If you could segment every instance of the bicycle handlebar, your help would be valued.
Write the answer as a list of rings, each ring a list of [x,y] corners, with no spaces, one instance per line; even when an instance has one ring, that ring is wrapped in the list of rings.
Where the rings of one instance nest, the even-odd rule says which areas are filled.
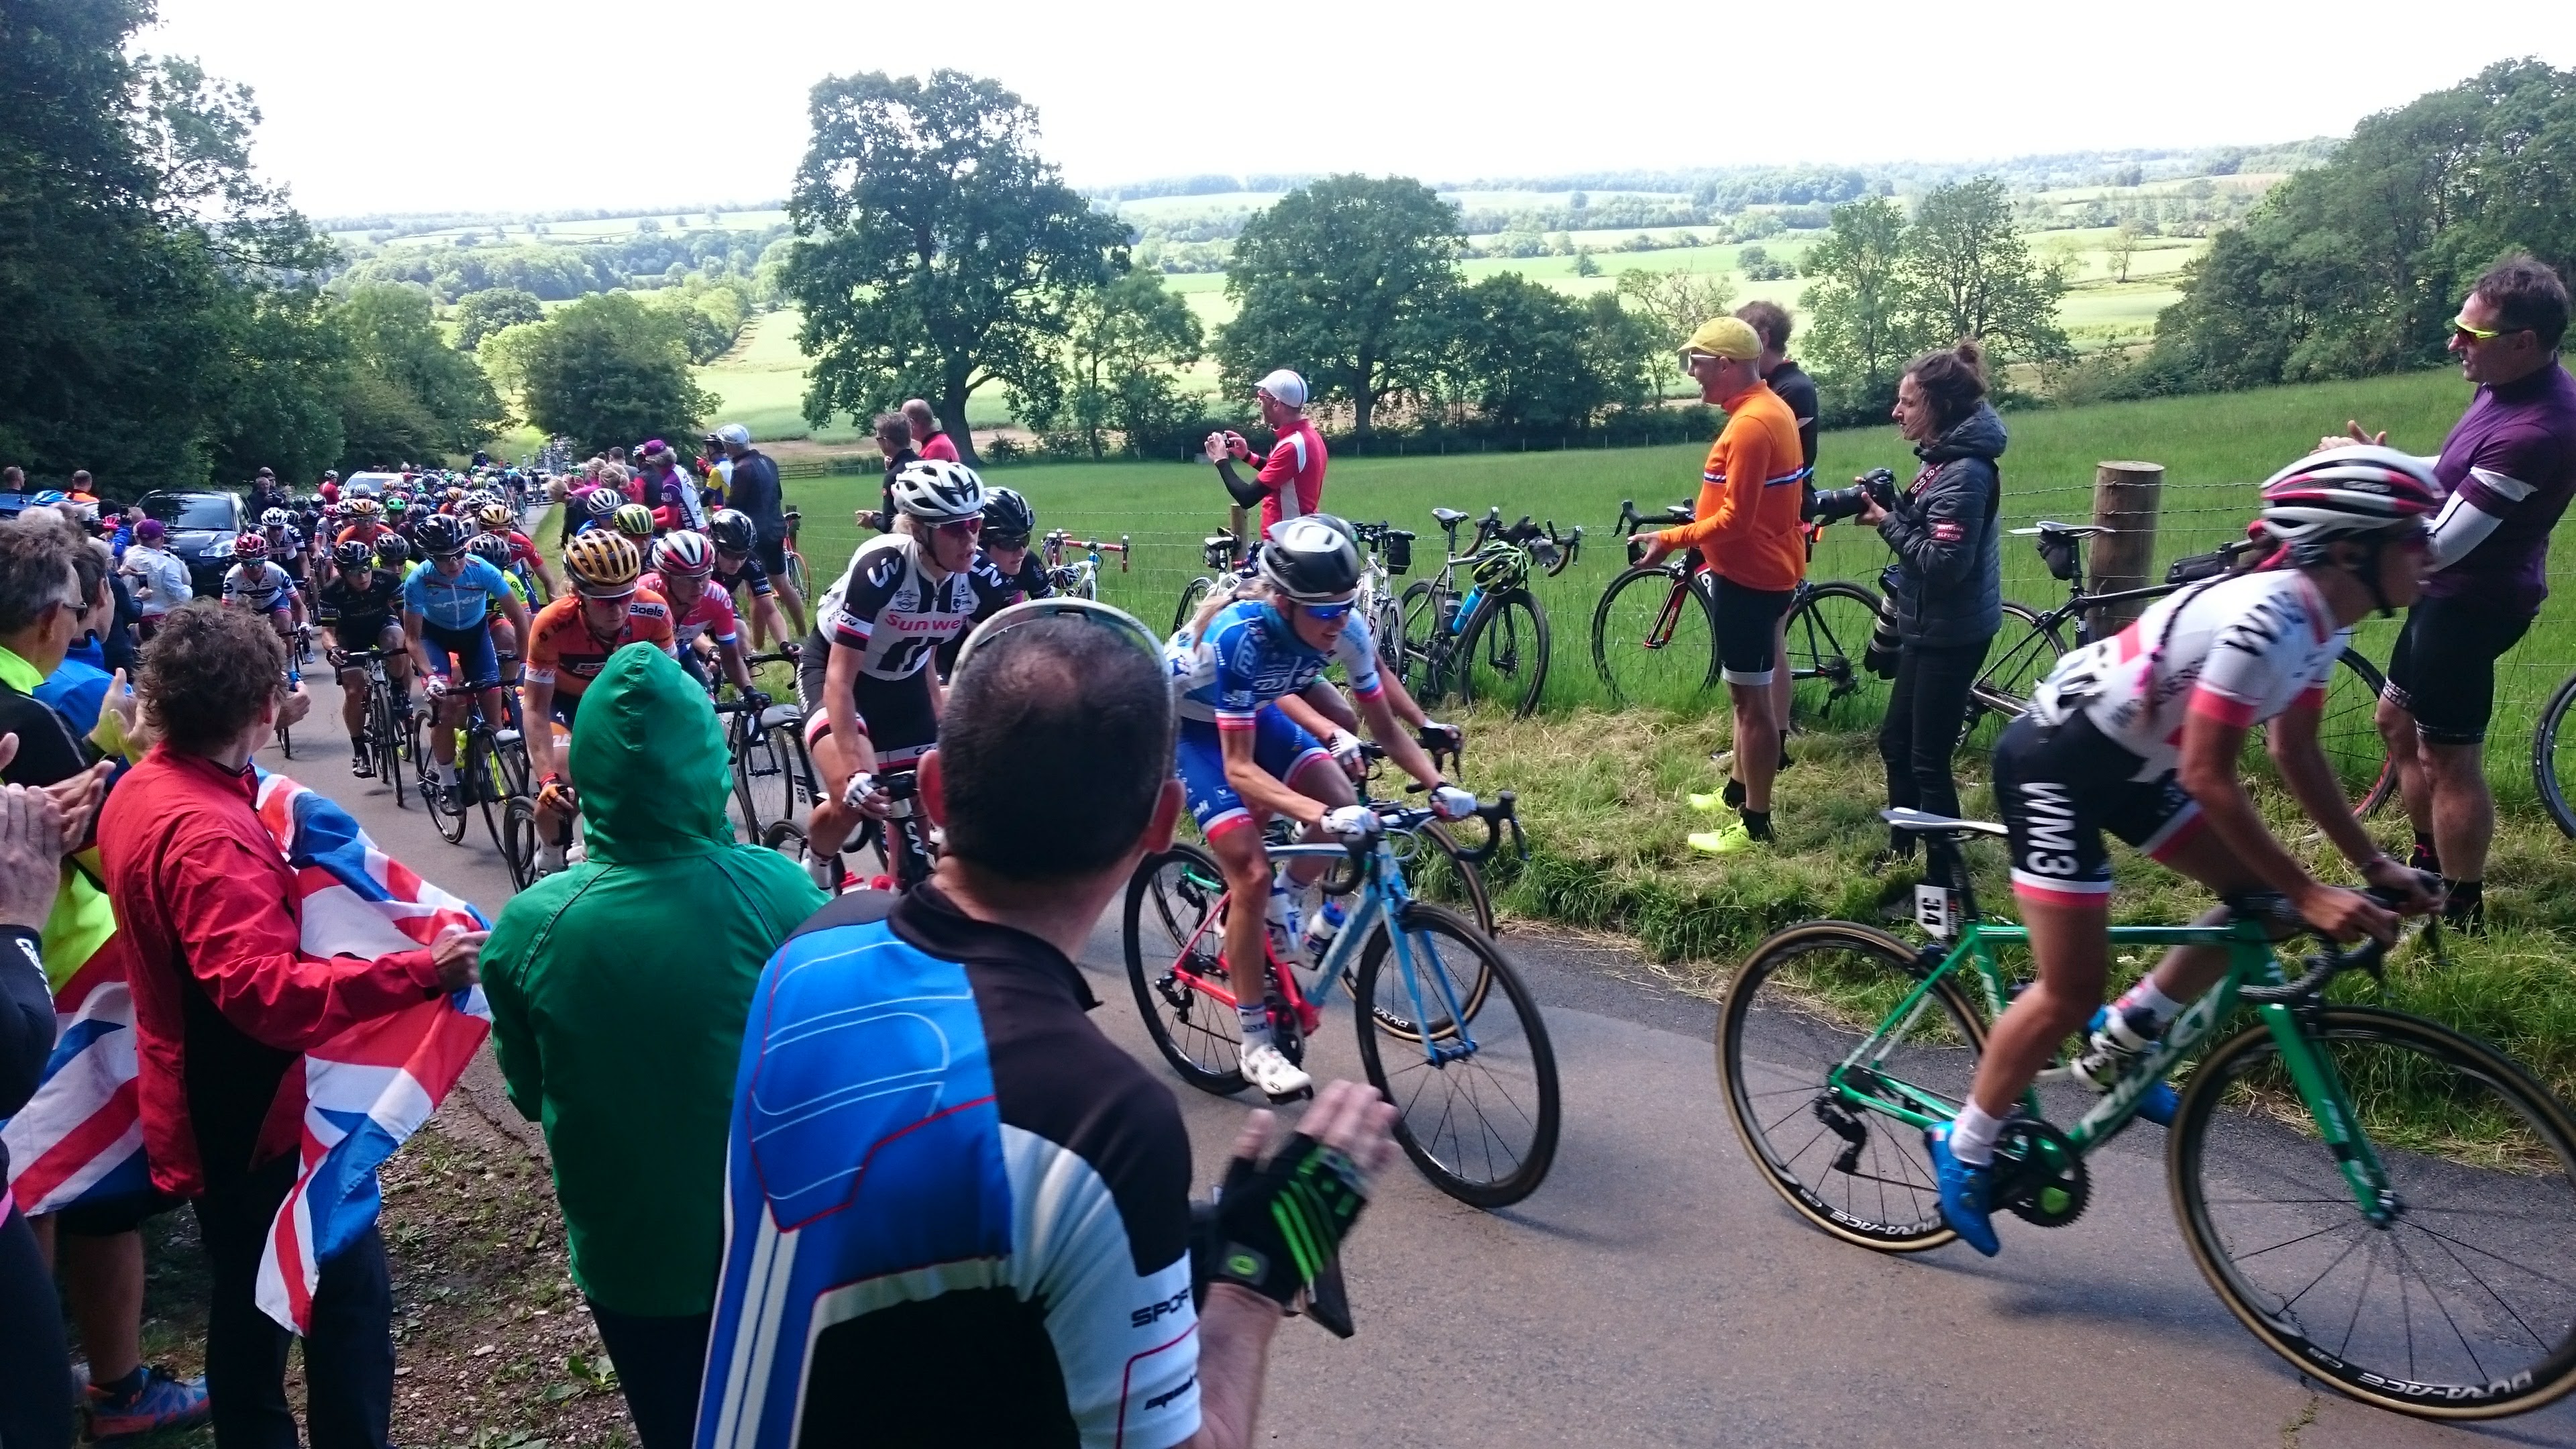
[[[2368,938],[2349,950],[2328,939],[2322,951],[2309,958],[2308,968],[2298,977],[2280,986],[2245,986],[2238,990],[2239,999],[2256,1005],[2297,1003],[2315,997],[2335,976],[2354,969],[2368,972],[2376,980],[2383,980],[2384,960],[2391,944]],[[2268,892],[2229,898],[2227,904],[2239,915],[2250,915],[2313,931],[2280,894]],[[2372,886],[2362,892],[2376,903],[2393,910],[2401,905],[2403,897],[2393,892]],[[2426,932],[2439,932],[2439,915],[2427,919]]]

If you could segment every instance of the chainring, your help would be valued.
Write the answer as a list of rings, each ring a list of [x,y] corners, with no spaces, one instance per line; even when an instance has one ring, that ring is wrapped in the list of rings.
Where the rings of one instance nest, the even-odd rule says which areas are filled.
[[[2045,1228],[2061,1227],[2077,1220],[2089,1206],[2089,1176],[2084,1161],[2060,1129],[2043,1121],[2017,1116],[2005,1121],[1997,1138],[1994,1201],[2028,1223]]]

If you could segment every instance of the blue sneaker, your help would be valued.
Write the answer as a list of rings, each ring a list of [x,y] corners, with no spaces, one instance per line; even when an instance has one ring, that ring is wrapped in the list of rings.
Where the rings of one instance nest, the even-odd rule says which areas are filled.
[[[1936,1172],[1941,1218],[1961,1239],[1985,1257],[1996,1256],[2000,1245],[1991,1221],[1988,1199],[1992,1176],[1991,1166],[1970,1165],[1957,1159],[1948,1147],[1952,1123],[1941,1123],[1925,1131],[1925,1144]]]
[[[193,1428],[210,1422],[211,1407],[202,1376],[181,1381],[159,1366],[131,1375],[120,1393],[92,1385],[87,1392],[92,1445],[107,1446],[144,1435]]]
[[[2141,1095],[2136,1106],[2135,1115],[2160,1127],[2170,1127],[2179,1103],[2179,1092],[2170,1083],[2157,1082]]]

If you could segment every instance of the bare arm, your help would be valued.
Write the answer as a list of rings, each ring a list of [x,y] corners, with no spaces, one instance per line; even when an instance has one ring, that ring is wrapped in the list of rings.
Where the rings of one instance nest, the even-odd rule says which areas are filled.
[[[1238,1449],[1252,1443],[1264,1383],[1268,1350],[1284,1315],[1278,1307],[1254,1291],[1229,1282],[1210,1286],[1199,1319],[1200,1428],[1187,1443],[1193,1449]]]
[[[2345,941],[2370,933],[2386,940],[2394,931],[2394,918],[2357,893],[2325,885],[2311,876],[2271,833],[2245,790],[2237,765],[2248,728],[2196,710],[2186,716],[2177,780],[2200,806],[2211,831],[2258,881],[2287,898],[2303,919]],[[2350,811],[2338,805],[2348,820]]]

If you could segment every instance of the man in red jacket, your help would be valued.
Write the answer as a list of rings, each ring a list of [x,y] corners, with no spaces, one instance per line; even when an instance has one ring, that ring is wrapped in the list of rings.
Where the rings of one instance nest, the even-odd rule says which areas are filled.
[[[302,1054],[357,1024],[474,982],[483,933],[464,933],[372,961],[313,957],[302,949],[296,878],[254,810],[253,751],[269,738],[286,694],[284,647],[262,621],[200,601],[170,613],[146,653],[137,689],[160,741],[122,780],[103,811],[98,840],[134,1001],[142,1126],[156,1186],[194,1201],[212,1277],[206,1370],[220,1449],[297,1449],[297,1429],[282,1386],[289,1335],[256,1307],[255,1286],[264,1235],[296,1176],[299,1123],[277,1091]],[[304,1357],[313,1449],[381,1449],[387,1442],[394,1361],[389,1331],[390,1291],[381,1242],[373,1230],[323,1265]]]

